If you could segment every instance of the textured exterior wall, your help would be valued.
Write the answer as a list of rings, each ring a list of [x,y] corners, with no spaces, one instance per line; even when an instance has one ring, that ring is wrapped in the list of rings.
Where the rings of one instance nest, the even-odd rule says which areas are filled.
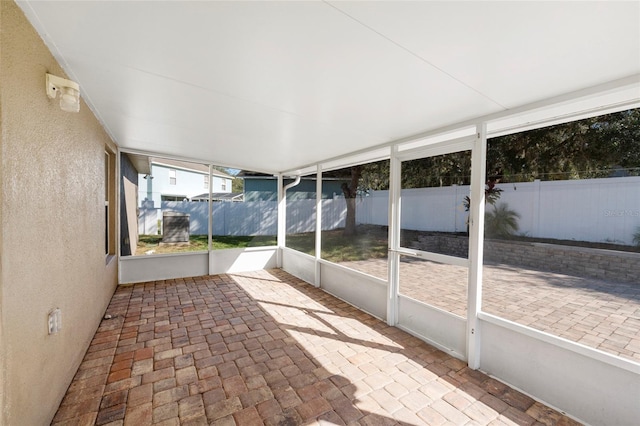
[[[2,138],[1,143],[1,189],[0,280],[1,290],[0,309],[2,369],[2,425],[44,425],[50,422],[83,357],[117,283],[117,262],[114,257],[107,262],[104,250],[105,147],[113,144],[83,101],[78,115],[61,111],[56,100],[49,100],[45,93],[45,72],[63,76],[63,71],[15,3],[2,1],[0,13],[0,90]],[[47,315],[53,308],[61,308],[63,329],[56,335],[47,335]]]

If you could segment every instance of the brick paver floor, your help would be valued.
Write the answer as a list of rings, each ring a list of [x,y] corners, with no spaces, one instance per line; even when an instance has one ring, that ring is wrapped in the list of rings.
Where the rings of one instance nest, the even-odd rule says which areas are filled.
[[[506,265],[485,265],[483,285],[483,310],[509,320],[632,360],[640,363],[640,276],[637,283],[619,283],[528,269]],[[467,268],[442,264],[416,259],[403,258],[400,269],[400,292],[406,295],[461,316],[466,316],[467,289]],[[346,262],[341,264],[387,280],[387,259],[373,259],[368,261]]]
[[[163,281],[118,287],[107,311],[112,318],[103,320],[54,419],[55,425],[139,425],[150,424],[175,425],[296,425],[300,424],[353,425],[570,425],[576,422],[485,375],[468,369],[464,363],[279,270]]]

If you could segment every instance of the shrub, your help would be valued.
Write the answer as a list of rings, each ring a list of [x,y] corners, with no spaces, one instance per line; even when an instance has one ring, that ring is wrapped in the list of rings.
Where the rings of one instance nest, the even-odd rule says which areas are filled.
[[[636,228],[636,231],[633,236],[633,241],[636,246],[640,247],[640,226]]]
[[[493,206],[493,211],[486,212],[485,217],[485,235],[490,238],[508,238],[514,235],[519,229],[518,220],[520,217],[519,213],[509,208],[507,203],[501,203]]]

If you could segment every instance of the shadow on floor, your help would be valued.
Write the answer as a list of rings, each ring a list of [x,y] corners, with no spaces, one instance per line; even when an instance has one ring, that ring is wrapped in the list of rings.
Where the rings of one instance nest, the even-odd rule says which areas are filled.
[[[54,419],[54,424],[133,424],[295,425],[302,424],[404,425],[473,424],[577,424],[569,419],[484,374],[468,369],[464,363],[280,270],[162,281],[118,287],[107,312],[112,318],[103,320],[71,385]]]

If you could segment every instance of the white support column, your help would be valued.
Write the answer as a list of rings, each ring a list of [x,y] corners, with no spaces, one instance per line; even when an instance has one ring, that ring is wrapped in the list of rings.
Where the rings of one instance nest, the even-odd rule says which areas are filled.
[[[480,358],[481,331],[478,326],[478,313],[481,308],[484,229],[486,158],[487,141],[486,136],[486,123],[477,125],[477,134],[472,153],[471,187],[469,217],[469,259],[470,263],[468,279],[467,334],[467,352],[468,366],[472,369],[479,368]]]
[[[320,288],[321,280],[320,272],[321,264],[319,261],[321,257],[321,246],[322,224],[322,167],[319,163],[317,166],[316,181],[316,216],[315,239],[315,286]]]
[[[286,246],[286,193],[284,190],[284,182],[283,175],[279,174],[277,178],[278,212],[277,233],[277,244],[278,248],[277,253],[277,267],[282,268],[282,248]]]
[[[390,166],[389,215],[388,230],[389,228],[388,245],[388,286],[387,309],[387,324],[394,327],[397,323],[398,311],[399,271],[399,255],[397,251],[400,245],[400,216],[401,184],[401,162],[397,158],[397,146],[393,146],[391,151]]]
[[[208,188],[209,186],[208,205],[208,251],[211,252],[212,250],[212,244],[213,222],[212,213],[213,213],[212,190],[212,179],[213,165],[209,165],[209,178],[208,176],[209,181]]]

